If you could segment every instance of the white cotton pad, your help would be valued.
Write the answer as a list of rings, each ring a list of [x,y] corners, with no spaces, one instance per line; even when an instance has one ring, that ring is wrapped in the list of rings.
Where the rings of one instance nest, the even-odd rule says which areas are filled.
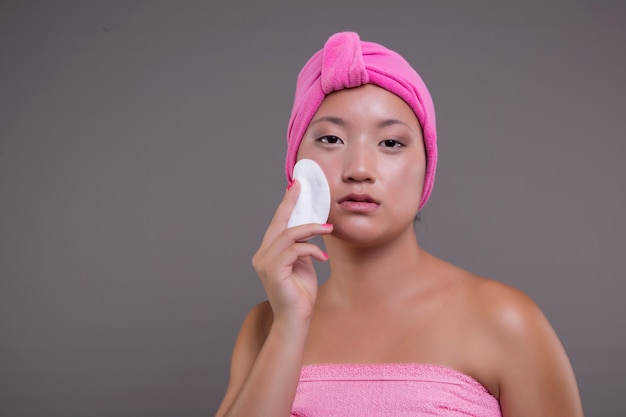
[[[301,185],[300,193],[294,209],[288,222],[288,227],[292,227],[304,224],[315,223],[325,224],[327,221],[330,209],[330,191],[328,183],[322,170],[317,163],[309,159],[301,159],[295,165],[293,173],[293,178],[298,180]]]

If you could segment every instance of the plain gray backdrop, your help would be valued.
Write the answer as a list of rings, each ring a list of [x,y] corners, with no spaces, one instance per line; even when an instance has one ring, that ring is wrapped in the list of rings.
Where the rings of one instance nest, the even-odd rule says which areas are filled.
[[[622,1],[298,1],[1,1],[0,6],[0,415],[13,417],[54,416],[206,416],[215,413],[227,384],[231,348],[244,315],[265,296],[249,261],[287,185],[283,175],[285,134],[297,71],[334,31],[353,30],[402,53],[426,80],[437,107],[440,159],[433,195],[418,227],[419,240],[427,250],[465,268],[521,288],[537,301],[558,333],[574,366],[587,416],[622,417],[626,414],[626,359],[625,204],[626,6]]]

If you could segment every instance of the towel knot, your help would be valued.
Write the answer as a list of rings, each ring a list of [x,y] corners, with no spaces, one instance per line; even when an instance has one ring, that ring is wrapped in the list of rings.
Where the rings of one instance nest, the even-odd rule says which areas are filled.
[[[324,94],[328,94],[334,91],[361,86],[369,82],[369,76],[364,63],[360,39],[357,33],[350,32],[342,32],[334,35],[327,40],[323,50],[323,58],[321,74],[321,84]]]

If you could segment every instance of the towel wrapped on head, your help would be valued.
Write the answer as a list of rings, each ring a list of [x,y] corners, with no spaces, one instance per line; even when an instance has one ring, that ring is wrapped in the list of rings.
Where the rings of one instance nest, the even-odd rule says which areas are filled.
[[[434,181],[437,161],[436,124],[434,106],[429,91],[420,76],[401,55],[377,43],[361,41],[357,33],[351,32],[343,32],[332,35],[327,41],[323,49],[314,54],[305,65],[298,76],[294,103],[288,127],[287,138],[288,144],[285,169],[287,180],[291,182],[299,146],[308,126],[326,95],[338,90],[357,87],[366,84],[373,84],[391,92],[403,99],[413,110],[422,128],[426,155],[425,179],[419,209],[423,207],[431,194]]]

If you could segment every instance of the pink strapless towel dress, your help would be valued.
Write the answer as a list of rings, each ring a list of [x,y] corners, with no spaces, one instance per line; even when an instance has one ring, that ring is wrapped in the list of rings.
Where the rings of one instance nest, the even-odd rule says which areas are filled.
[[[449,368],[422,364],[323,364],[303,366],[291,415],[293,417],[386,417],[447,416],[452,417],[461,416],[502,417],[498,400],[489,393],[484,386],[469,376]]]

